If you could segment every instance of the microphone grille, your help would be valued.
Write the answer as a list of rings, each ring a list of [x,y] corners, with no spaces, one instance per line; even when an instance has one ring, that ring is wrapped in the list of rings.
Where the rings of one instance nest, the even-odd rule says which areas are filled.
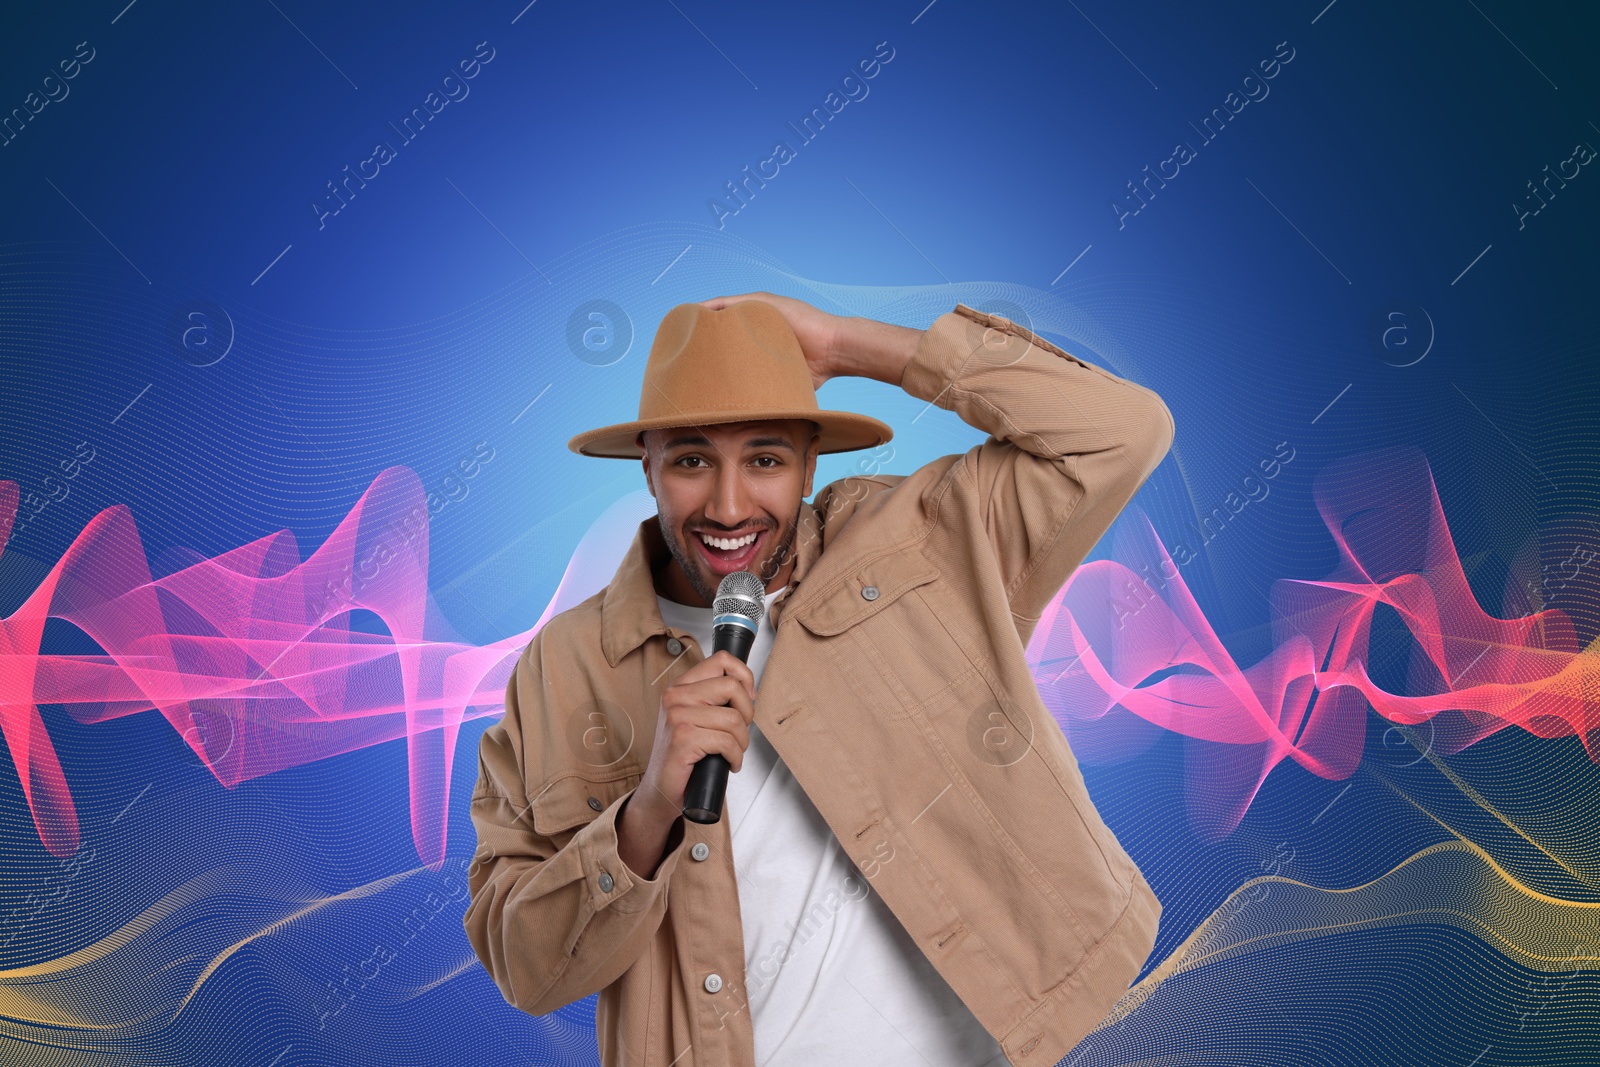
[[[764,614],[764,585],[756,575],[748,571],[739,571],[727,575],[721,580],[713,606],[713,615],[732,613],[742,615],[758,623]]]

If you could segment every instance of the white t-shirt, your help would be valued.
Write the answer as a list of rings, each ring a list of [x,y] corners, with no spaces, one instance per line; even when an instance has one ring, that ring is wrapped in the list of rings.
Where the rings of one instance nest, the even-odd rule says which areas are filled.
[[[839,844],[836,836],[754,722],[741,769],[729,775],[723,812],[730,829],[744,936],[747,991],[757,1067],[813,1067],[817,1064],[848,1062],[887,1067],[1010,1067],[1000,1047],[927,959]],[[680,604],[657,595],[663,621],[695,636],[705,657],[712,651],[712,609]],[[758,686],[775,634],[765,613],[747,661]],[[768,607],[779,593],[764,597]]]

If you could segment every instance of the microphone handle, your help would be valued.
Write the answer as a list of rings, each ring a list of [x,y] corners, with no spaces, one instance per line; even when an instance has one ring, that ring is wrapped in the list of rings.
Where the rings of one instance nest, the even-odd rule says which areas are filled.
[[[702,824],[714,824],[720,820],[730,766],[729,762],[719,753],[709,753],[698,761],[692,771],[685,790],[683,815],[687,820]],[[742,662],[746,662],[755,637],[754,629],[743,625],[723,623],[716,626],[713,632],[713,653],[725,649],[731,652]]]

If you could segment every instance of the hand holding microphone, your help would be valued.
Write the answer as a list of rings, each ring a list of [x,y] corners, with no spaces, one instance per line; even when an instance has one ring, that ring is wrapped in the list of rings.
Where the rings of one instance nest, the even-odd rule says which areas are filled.
[[[630,867],[647,876],[655,867],[672,823],[681,815],[691,821],[713,824],[720,819],[729,769],[738,770],[749,741],[748,727],[754,716],[755,678],[746,661],[765,608],[763,583],[747,570],[723,577],[714,606],[712,654],[686,671],[662,695],[651,759],[619,826],[619,850]]]
[[[713,660],[726,653],[737,659],[742,674],[750,677],[750,699],[754,699],[753,673],[745,665],[764,612],[764,583],[750,571],[737,571],[722,578],[713,606]],[[683,808],[685,818],[703,824],[715,823],[720,820],[730,763],[720,752],[710,752],[698,761],[687,783]],[[744,718],[743,738],[739,743],[740,765],[743,751],[748,744],[748,724],[753,716],[753,708]]]

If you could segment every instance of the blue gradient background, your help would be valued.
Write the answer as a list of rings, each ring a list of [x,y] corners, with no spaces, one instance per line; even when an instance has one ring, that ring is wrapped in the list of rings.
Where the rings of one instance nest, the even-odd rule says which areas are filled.
[[[573,456],[571,434],[632,417],[654,324],[675,303],[764,288],[829,309],[922,327],[958,302],[1019,308],[1036,329],[1162,394],[1178,425],[1175,447],[1137,499],[1169,545],[1285,440],[1297,458],[1183,575],[1239,662],[1268,649],[1266,589],[1274,578],[1325,575],[1335,552],[1309,498],[1315,471],[1344,455],[1405,443],[1426,453],[1467,572],[1489,607],[1517,548],[1541,522],[1596,511],[1599,179],[1589,166],[1521,229],[1511,205],[1579,142],[1600,143],[1593,4],[1166,3],[749,5],[708,2],[317,5],[281,0],[222,5],[113,3],[9,6],[0,22],[0,112],[9,112],[85,39],[96,56],[0,154],[0,474],[30,491],[85,439],[98,458],[0,557],[0,615],[11,614],[96,512],[127,504],[153,563],[179,547],[210,555],[287,528],[309,555],[384,467],[409,465],[431,490],[482,440],[496,457],[431,526],[431,587],[453,625],[479,643],[527,630],[550,600],[577,539],[609,504],[644,485],[638,466]],[[209,869],[280,870],[324,896],[416,867],[399,742],[222,789],[153,712],[87,728],[50,706],[43,710],[97,857],[59,908],[0,955],[0,969],[57,958],[115,930],[175,885]],[[1213,979],[1230,1014],[1194,1020],[1159,1047],[1097,1034],[1085,1065],[1159,1054],[1162,1063],[1416,1062],[1506,1064],[1597,1058],[1595,972],[1571,975],[1555,1009],[1519,1031],[1530,979],[1459,929],[1424,927],[1308,942]],[[399,962],[416,996],[365,997],[319,1029],[318,994],[426,892],[424,870],[314,943],[264,940],[217,971],[178,1020],[123,1047],[34,1048],[0,1035],[4,1063],[595,1063],[591,999],[538,1020],[510,1008],[469,953],[455,900]],[[1166,905],[1152,967],[1287,839],[1307,880],[1329,887],[1374,878],[1431,839],[1362,778],[1334,814],[1306,825],[1343,788],[1285,764],[1229,841],[1204,847],[1181,834],[1181,751],[1165,742],[1134,762],[1084,770],[1096,802]],[[897,474],[981,439],[954,417],[874,381],[833,380],[819,399],[893,424]],[[885,39],[895,57],[746,207],[719,227],[708,202],[779,139]],[[495,58],[322,229],[310,205],[483,40]],[[1268,87],[1121,229],[1109,206],[1285,40],[1296,53]],[[1487,772],[1515,782],[1561,760],[1570,819],[1598,790],[1580,746],[1501,733]],[[54,871],[8,764],[0,773],[6,893],[18,898]],[[600,298],[624,309],[634,342],[607,367],[579,360],[565,338],[572,310]],[[225,309],[235,338],[219,363],[196,368],[168,335],[197,300]],[[1424,360],[1374,344],[1373,320],[1395,300],[1426,309],[1435,337]],[[461,731],[448,854],[463,866],[475,840],[467,815],[483,719]],[[51,625],[44,652],[94,651],[71,627]],[[823,457],[816,485],[847,474],[859,456]]]

